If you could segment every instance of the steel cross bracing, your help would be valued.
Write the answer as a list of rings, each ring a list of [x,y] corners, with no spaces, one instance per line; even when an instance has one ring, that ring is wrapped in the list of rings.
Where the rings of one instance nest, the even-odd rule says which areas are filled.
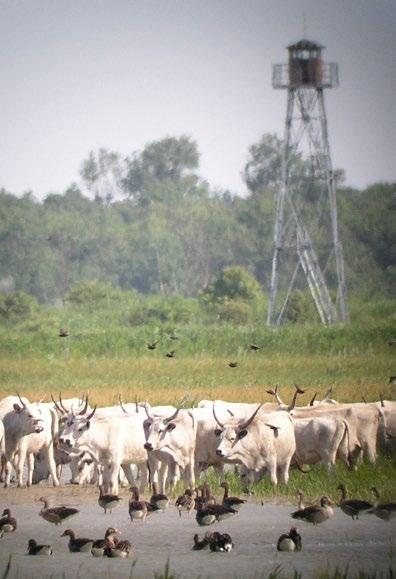
[[[322,88],[304,87],[288,90],[288,96],[282,165],[282,183],[277,197],[270,293],[267,321],[267,325],[280,325],[285,315],[290,298],[299,278],[299,270],[304,274],[322,324],[330,324],[340,321],[345,322],[349,320],[342,248],[338,233],[336,194],[328,140],[327,125]],[[292,165],[298,158],[309,160],[310,171],[302,192],[293,180]],[[305,197],[312,192],[313,198],[309,204]],[[308,230],[308,225],[315,234],[314,241]],[[318,247],[320,260],[314,248],[314,242]]]

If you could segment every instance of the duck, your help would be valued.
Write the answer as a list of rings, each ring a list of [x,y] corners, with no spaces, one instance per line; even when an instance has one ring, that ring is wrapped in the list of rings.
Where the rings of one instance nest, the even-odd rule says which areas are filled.
[[[108,544],[105,553],[106,556],[112,558],[125,558],[129,556],[132,550],[132,545],[128,540],[124,540],[120,541],[116,538],[108,540]]]
[[[161,510],[165,510],[169,503],[169,498],[165,495],[161,493],[158,492],[158,483],[154,482],[152,484],[152,490],[153,494],[151,495],[149,503],[157,507]]]
[[[230,552],[234,546],[232,540],[231,536],[227,533],[211,532],[213,533],[207,533],[206,537],[209,543],[210,550],[213,552]]]
[[[392,502],[390,503],[386,503],[378,504],[379,502],[380,495],[376,487],[372,487],[371,490],[376,498],[374,507],[367,512],[370,514],[374,514],[380,519],[388,521],[396,517],[396,503]]]
[[[187,488],[184,493],[177,498],[174,505],[178,508],[179,516],[182,517],[182,511],[187,511],[189,515],[195,506],[195,498],[191,489]]]
[[[116,495],[106,494],[103,492],[103,488],[100,484],[99,489],[99,493],[98,503],[104,510],[104,514],[107,514],[107,509],[111,513],[113,508],[115,508],[119,503],[122,499],[123,498]]]
[[[140,500],[138,488],[134,486],[129,489],[132,493],[132,497],[129,503],[128,509],[130,517],[132,522],[136,519],[141,519],[143,523],[147,516],[153,512],[160,510],[159,507],[144,500]]]
[[[203,497],[198,497],[195,499],[197,512],[196,515],[196,519],[197,523],[201,526],[207,526],[219,521],[223,520],[237,513],[236,509],[220,504],[209,504],[205,501]]]
[[[194,544],[192,548],[194,550],[202,550],[206,548],[209,544],[209,540],[207,539],[206,534],[202,540],[200,540],[198,534],[194,534],[193,538]]]
[[[222,502],[223,505],[230,507],[238,511],[244,503],[248,502],[247,501],[238,497],[233,496],[229,497],[229,486],[228,482],[225,481],[221,482],[220,487],[224,488],[224,494]]]
[[[61,536],[69,536],[69,542],[68,546],[70,552],[91,552],[94,540],[87,538],[76,538],[74,532],[70,529],[66,529]]]
[[[105,533],[104,539],[95,540],[92,546],[91,550],[91,554],[96,557],[100,557],[105,555],[110,540],[120,534],[119,530],[112,527],[108,527]]]
[[[333,516],[334,512],[330,505],[334,503],[326,496],[322,496],[319,505],[314,505],[308,506],[304,508],[291,513],[291,517],[295,519],[299,519],[316,525],[324,522]]]
[[[340,483],[337,488],[337,489],[341,491],[341,499],[339,503],[341,510],[346,514],[352,518],[352,520],[359,519],[359,514],[363,513],[373,508],[373,506],[371,503],[357,499],[347,499],[347,493],[345,485],[342,483]]]
[[[31,538],[28,542],[28,554],[31,555],[46,555],[48,556],[53,554],[53,550],[51,546],[49,545],[43,545],[37,544],[36,540],[32,539]]]
[[[49,507],[48,504],[49,504],[47,499],[41,496],[38,500],[44,504],[42,508],[38,514],[47,521],[53,523],[57,525],[61,524],[62,522],[79,513],[80,511],[75,508],[63,506],[53,507]]]
[[[11,512],[9,508],[7,508],[3,510],[2,516],[0,520],[0,530],[1,536],[5,533],[11,532],[15,532],[17,528],[17,522],[15,518],[11,516]]]
[[[277,551],[301,551],[302,547],[302,540],[301,536],[297,531],[297,527],[292,527],[289,532],[281,535],[278,540],[277,545]]]

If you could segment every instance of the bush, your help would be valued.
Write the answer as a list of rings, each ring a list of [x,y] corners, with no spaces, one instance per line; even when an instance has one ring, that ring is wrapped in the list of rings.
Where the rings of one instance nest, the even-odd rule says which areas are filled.
[[[238,300],[232,300],[226,299],[219,303],[214,306],[214,311],[217,315],[220,321],[229,322],[239,325],[246,324],[249,320],[251,309],[249,305],[246,302]]]
[[[90,281],[82,282],[72,288],[68,293],[66,297],[67,302],[74,305],[81,305],[95,307],[97,306],[108,305],[125,301],[126,297],[133,297],[133,292],[126,292],[114,287],[109,283],[92,280]]]
[[[197,313],[197,302],[194,300],[188,300],[183,298],[159,297],[154,297],[140,298],[139,302],[132,306],[128,312],[128,323],[132,325],[140,325],[154,321],[164,323],[168,322],[173,323],[187,323],[191,321]]]
[[[18,321],[25,320],[38,311],[39,307],[38,303],[34,297],[23,292],[18,292],[20,291],[7,294],[0,294],[0,317],[8,321]]]
[[[232,300],[236,300],[244,302],[251,302],[257,300],[260,294],[260,287],[256,279],[250,273],[240,266],[226,267],[218,278],[204,289],[201,295],[202,300],[207,303],[216,303],[225,299]]]

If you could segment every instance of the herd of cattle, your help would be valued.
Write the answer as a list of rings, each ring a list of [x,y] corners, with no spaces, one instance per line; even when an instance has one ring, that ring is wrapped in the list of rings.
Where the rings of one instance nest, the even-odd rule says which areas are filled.
[[[54,486],[58,487],[62,465],[69,464],[71,471],[71,482],[78,484],[98,481],[106,492],[117,494],[120,480],[124,477],[133,486],[138,476],[141,492],[145,490],[149,481],[158,483],[160,493],[172,488],[181,476],[190,488],[194,488],[199,475],[210,466],[221,472],[225,464],[237,464],[247,486],[267,474],[273,484],[288,482],[290,466],[301,468],[322,461],[330,471],[338,459],[355,469],[363,457],[374,463],[380,448],[394,453],[396,446],[396,402],[385,400],[373,403],[338,403],[327,396],[321,401],[312,400],[309,406],[296,406],[297,390],[289,406],[274,391],[275,402],[256,404],[203,400],[194,408],[176,408],[172,406],[150,406],[148,402],[127,403],[105,408],[90,407],[88,397],[56,401],[52,398],[52,403],[32,402],[20,396],[8,396],[0,401],[0,448],[5,486],[9,486],[14,468],[17,485],[22,486],[27,464],[27,486],[50,477]]]

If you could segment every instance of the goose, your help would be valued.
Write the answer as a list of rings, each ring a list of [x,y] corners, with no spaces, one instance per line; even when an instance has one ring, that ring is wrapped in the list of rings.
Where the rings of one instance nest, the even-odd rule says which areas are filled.
[[[346,499],[347,494],[345,485],[342,483],[340,483],[337,488],[337,489],[341,491],[341,499],[339,505],[342,511],[349,516],[351,516],[352,520],[359,519],[359,514],[369,510],[373,508],[373,505],[371,503],[357,499]]]
[[[108,546],[111,539],[117,535],[121,532],[119,530],[109,526],[105,533],[104,539],[99,539],[94,541],[91,550],[92,555],[96,557],[100,557],[106,555],[106,549]]]
[[[49,545],[39,545],[34,539],[30,539],[28,542],[28,554],[31,555],[51,555],[53,554],[53,550],[51,546]]]
[[[132,522],[136,519],[140,519],[144,522],[148,514],[151,514],[152,512],[160,510],[159,507],[144,500],[140,500],[138,488],[134,486],[129,489],[132,493],[132,498],[129,502],[129,506],[128,508],[130,517]]]
[[[376,487],[372,487],[371,490],[374,494],[376,498],[374,507],[367,512],[370,514],[374,514],[381,519],[388,521],[396,517],[396,503],[392,502],[393,503],[386,503],[378,504],[380,496],[378,491]]]
[[[205,534],[204,538],[201,540],[199,539],[198,534],[194,534],[193,541],[194,541],[193,550],[202,550],[208,546],[209,544],[209,542]]]
[[[15,532],[17,528],[17,522],[15,518],[11,516],[11,512],[9,508],[7,508],[3,510],[2,516],[0,520],[0,530],[1,536],[5,533],[11,532]]]
[[[333,516],[334,512],[330,505],[334,503],[326,496],[322,496],[320,500],[320,505],[315,505],[309,506],[291,513],[291,517],[295,519],[299,519],[313,524],[315,525],[324,522]]]
[[[229,486],[228,482],[225,481],[221,482],[220,487],[224,488],[224,494],[222,502],[222,504],[228,507],[230,507],[236,510],[239,510],[243,504],[247,502],[247,501],[238,497],[233,496],[229,497]]]
[[[76,538],[74,532],[70,529],[66,529],[61,536],[69,536],[69,542],[68,546],[70,552],[91,552],[94,540],[86,538]]]
[[[66,520],[80,512],[78,509],[64,506],[54,507],[49,508],[47,499],[40,497],[38,502],[43,502],[43,506],[39,513],[39,515],[47,521],[53,523],[57,525],[61,524],[65,520]]]
[[[197,508],[196,519],[197,523],[201,526],[205,526],[213,524],[214,522],[223,520],[238,513],[236,509],[220,504],[207,504],[202,497],[198,497],[195,499],[196,503],[196,510]]]
[[[122,499],[122,498],[116,495],[106,494],[104,494],[103,489],[103,488],[100,484],[99,489],[99,493],[98,503],[104,510],[104,514],[107,514],[107,509],[111,513],[113,508],[115,508],[119,503]]]
[[[277,544],[277,551],[301,551],[302,547],[302,540],[300,535],[297,531],[297,527],[292,527],[288,534],[282,534],[279,538]]]
[[[213,552],[230,552],[234,546],[232,540],[231,536],[227,533],[212,532],[214,533],[208,533],[207,540],[208,538],[210,550]]]
[[[158,483],[154,482],[152,484],[152,489],[153,493],[151,497],[149,502],[153,505],[157,507],[159,508],[157,509],[163,510],[168,506],[169,502],[169,498],[165,495],[158,492]]]
[[[129,556],[132,550],[132,545],[128,540],[124,540],[120,541],[116,538],[111,538],[113,539],[108,539],[108,543],[107,547],[105,551],[106,556],[112,558],[125,558]]]
[[[185,490],[184,494],[179,496],[175,501],[175,505],[178,509],[180,518],[182,514],[182,511],[187,511],[189,515],[195,506],[195,498],[192,491],[189,488]]]

